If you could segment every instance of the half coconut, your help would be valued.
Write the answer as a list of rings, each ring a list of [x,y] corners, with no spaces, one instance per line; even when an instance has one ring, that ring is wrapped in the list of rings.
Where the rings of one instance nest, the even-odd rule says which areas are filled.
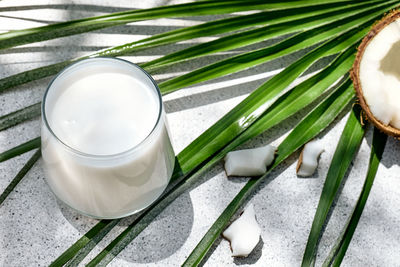
[[[368,119],[378,128],[385,133],[396,137],[400,137],[400,11],[398,10],[390,13],[377,23],[373,27],[359,46],[358,50],[351,74],[355,90],[360,103]]]

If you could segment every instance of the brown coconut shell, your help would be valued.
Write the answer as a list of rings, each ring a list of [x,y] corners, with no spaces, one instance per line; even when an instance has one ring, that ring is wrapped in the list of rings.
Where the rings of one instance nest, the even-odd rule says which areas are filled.
[[[396,137],[400,137],[400,130],[390,125],[386,125],[376,118],[374,116],[370,110],[364,98],[359,74],[360,70],[360,64],[364,54],[366,48],[374,37],[385,27],[400,17],[400,10],[394,10],[379,21],[374,25],[370,31],[364,38],[358,48],[358,50],[350,75],[353,82],[355,91],[360,104],[367,118],[379,129],[385,133],[392,136]]]
[[[301,152],[297,163],[296,170],[296,174],[297,174],[302,164],[303,159],[304,147],[303,148]]]

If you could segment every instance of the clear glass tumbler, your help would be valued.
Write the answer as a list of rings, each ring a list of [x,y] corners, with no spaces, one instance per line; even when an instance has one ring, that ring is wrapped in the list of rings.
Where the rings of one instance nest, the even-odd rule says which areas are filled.
[[[111,58],[93,58],[80,61],[67,67],[56,76],[46,90],[42,103],[41,147],[46,181],[56,196],[69,206],[81,213],[95,218],[110,219],[124,217],[135,213],[147,207],[159,197],[165,189],[170,179],[174,166],[174,153],[168,133],[166,116],[158,86],[148,73],[134,64],[124,60]],[[102,89],[109,98],[120,99],[121,103],[132,103],[127,109],[141,106],[139,114],[121,113],[135,125],[135,119],[148,124],[147,113],[155,115],[151,129],[134,144],[114,153],[104,153],[101,149],[112,151],[118,145],[124,147],[125,140],[138,139],[129,132],[123,132],[127,125],[116,124],[115,120],[121,120],[121,116],[111,117],[121,105],[117,103],[108,111],[97,99]],[[138,90],[138,101],[134,93],[132,100],[124,101],[125,95],[119,95],[119,86],[123,79],[137,83],[141,90],[146,90],[147,100]],[[113,140],[106,140],[107,136],[102,136],[103,131],[97,130],[90,134],[86,129],[92,124],[95,129],[104,129],[104,131],[112,131],[115,135]],[[62,105],[63,98],[72,103],[63,111],[56,110]],[[88,153],[85,149],[89,143],[95,152],[98,147],[100,152]],[[68,91],[78,86],[82,85],[82,91]],[[84,136],[87,141],[79,143],[74,141]],[[74,113],[76,118],[66,120],[64,116],[68,116]],[[67,133],[57,129],[65,126],[69,127]],[[87,77],[93,84],[84,84]],[[68,125],[71,123],[77,125],[75,130]],[[106,79],[107,75],[118,79]],[[97,108],[96,113],[89,108]],[[113,126],[107,128],[107,123]]]

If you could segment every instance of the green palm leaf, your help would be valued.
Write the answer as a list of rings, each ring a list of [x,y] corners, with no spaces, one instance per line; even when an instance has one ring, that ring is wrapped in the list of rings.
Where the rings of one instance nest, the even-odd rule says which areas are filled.
[[[302,266],[313,266],[314,264],[318,241],[320,236],[329,211],[332,205],[342,181],[352,161],[358,150],[364,135],[364,128],[360,121],[361,109],[358,105],[355,105],[350,115],[342,134],[329,168],[328,172],[322,191],[321,196],[314,219],[309,236],[302,262]]]
[[[387,135],[381,132],[376,128],[374,130],[372,144],[368,172],[361,192],[356,205],[349,219],[344,228],[344,230],[337,240],[330,253],[326,260],[324,262],[323,266],[340,266],[354,233],[366,203],[375,178],[379,165],[381,159],[383,154],[387,139]]]
[[[278,124],[318,99],[322,101],[289,135],[279,146],[279,154],[269,172],[305,143],[327,127],[354,96],[350,80],[345,78],[340,86],[332,89],[330,94],[320,97],[327,89],[347,72],[353,61],[357,43],[367,32],[370,26],[382,13],[395,7],[400,0],[384,1],[326,0],[322,1],[302,0],[274,1],[250,0],[246,2],[235,0],[212,0],[143,10],[128,11],[0,34],[0,49],[89,31],[136,21],[158,18],[218,14],[250,10],[267,10],[259,13],[214,21],[161,34],[135,42],[103,50],[82,58],[107,55],[117,56],[156,46],[207,36],[240,30],[244,31],[220,38],[214,41],[194,46],[146,63],[142,64],[149,71],[197,57],[237,48],[289,33],[296,34],[275,45],[224,60],[159,84],[164,94],[201,82],[224,76],[318,44],[320,45],[257,89],[238,105],[183,150],[176,158],[177,164],[171,185],[161,198],[146,210],[90,262],[89,266],[107,264],[142,231],[176,198],[191,187],[206,170],[217,162],[228,152],[253,137]],[[322,226],[342,178],[357,148],[356,142],[362,139],[363,129],[357,128],[356,106],[350,115],[330,169],[337,163],[336,154],[350,153],[336,176],[329,170],[326,182],[333,186],[324,191],[320,198],[328,201],[319,204],[304,257],[303,266],[312,264]],[[204,237],[186,261],[186,266],[199,264],[232,216],[267,176],[267,174],[258,179],[250,180],[228,206]],[[120,220],[108,221],[102,220],[51,264],[54,266],[76,266]],[[328,262],[338,266],[343,258],[369,193],[383,148],[377,144],[377,150],[373,160],[371,155],[370,170],[360,199],[343,235],[338,240]],[[0,91],[27,82],[51,75],[78,59],[72,59],[14,75],[0,80]],[[40,115],[40,102],[24,109],[0,117],[0,131],[24,121]],[[319,59],[339,53],[334,62],[296,87],[288,89],[289,85]],[[0,154],[0,162],[41,146],[39,137]],[[38,150],[21,170],[0,197],[0,205],[41,155]]]

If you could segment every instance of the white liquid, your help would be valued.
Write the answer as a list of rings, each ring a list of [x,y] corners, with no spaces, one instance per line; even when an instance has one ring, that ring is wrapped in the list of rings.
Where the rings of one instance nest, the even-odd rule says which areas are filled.
[[[134,78],[126,74],[108,72],[110,73],[95,73],[78,79],[69,85],[67,89],[59,96],[49,117],[49,122],[55,134],[68,145],[76,149],[89,154],[104,155],[116,154],[127,150],[140,143],[150,133],[157,121],[159,105],[156,99],[146,87]]]
[[[174,155],[165,124],[165,114],[152,81],[140,70],[123,61],[104,58],[99,58],[80,62],[67,69],[53,82],[45,98],[44,112],[53,135],[43,123],[42,132],[42,152],[45,165],[45,172],[48,183],[56,195],[68,205],[85,214],[101,218],[113,218],[122,217],[137,212],[150,204],[160,195],[167,185],[171,176],[174,162]]]

